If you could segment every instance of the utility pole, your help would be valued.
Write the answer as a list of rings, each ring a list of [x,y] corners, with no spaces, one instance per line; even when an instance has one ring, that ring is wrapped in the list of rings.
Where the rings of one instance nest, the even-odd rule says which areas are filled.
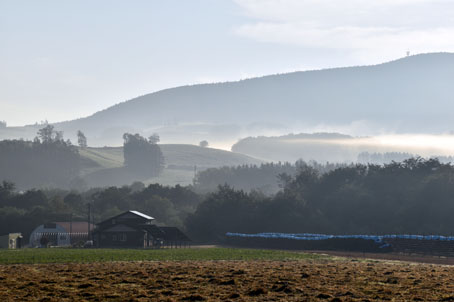
[[[91,238],[91,231],[90,227],[91,217],[91,205],[92,204],[88,203],[88,218],[87,222],[88,234],[88,240],[92,239]]]
[[[71,246],[72,243],[72,211],[70,214],[70,227],[69,242]]]

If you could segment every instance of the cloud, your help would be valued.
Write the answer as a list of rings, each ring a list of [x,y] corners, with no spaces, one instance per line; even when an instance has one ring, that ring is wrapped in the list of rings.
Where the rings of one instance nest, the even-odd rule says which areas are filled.
[[[308,25],[327,26],[341,26],[414,25],[431,26],[436,27],[442,24],[448,25],[452,23],[452,10],[453,6],[452,1],[444,0],[347,0],[342,1],[334,0],[234,0],[237,5],[241,7],[244,14],[252,18],[269,21],[292,22],[297,21]]]
[[[233,30],[237,35],[261,42],[291,45],[308,48],[318,48],[338,50],[347,50],[360,57],[393,56],[397,53],[403,55],[407,49],[417,53],[439,51],[454,51],[454,2],[444,0],[433,1],[423,0],[382,0],[376,1],[346,0],[342,1],[322,0],[235,0],[236,4],[242,9],[242,13],[249,18],[249,22],[238,26]]]

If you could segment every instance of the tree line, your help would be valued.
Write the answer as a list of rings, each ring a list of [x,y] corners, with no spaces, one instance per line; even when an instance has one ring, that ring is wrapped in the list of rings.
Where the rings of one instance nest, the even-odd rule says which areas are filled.
[[[276,194],[267,195],[255,190],[249,192],[226,185],[219,186],[215,192],[205,194],[195,193],[193,187],[151,185],[147,186],[138,182],[129,186],[92,189],[84,192],[57,190],[30,190],[19,193],[10,182],[0,183],[0,229],[4,232],[22,232],[27,235],[37,225],[51,221],[67,221],[70,215],[76,220],[84,220],[87,213],[87,204],[91,204],[96,222],[130,209],[141,211],[154,217],[161,223],[181,227],[194,241],[207,242],[222,241],[226,232],[252,233],[263,232],[350,234],[428,234],[452,235],[454,228],[454,166],[435,159],[412,158],[404,161],[382,165],[362,164],[343,166],[321,172],[313,165],[300,165],[294,175],[283,173],[278,176],[281,188]]]
[[[285,181],[283,189],[274,196],[268,197],[253,192],[249,193],[226,186],[221,186],[218,191],[208,196],[198,207],[194,214],[189,216],[186,225],[191,234],[204,241],[221,240],[226,232],[254,233],[259,232],[317,233],[338,234],[429,234],[452,235],[454,231],[454,167],[450,164],[445,164],[435,159],[412,158],[401,162],[393,162],[385,165],[361,164],[339,168],[321,175],[314,167],[302,167],[295,176],[282,177]]]
[[[77,148],[71,144],[69,140],[64,141],[63,132],[55,131],[53,126],[48,125],[38,131],[37,136],[33,141],[17,140],[6,140],[0,141],[0,180],[7,180],[14,181],[19,188],[25,188],[46,186],[61,187],[66,187],[79,175],[80,169],[80,157]]]
[[[358,154],[357,161],[358,163],[365,164],[371,163],[372,164],[382,164],[394,162],[401,162],[407,159],[418,157],[418,155],[413,154],[405,152],[384,152],[386,153],[375,152],[371,153],[367,152],[362,152]],[[454,161],[454,156],[433,156],[430,158],[437,158],[440,162],[445,163],[450,163]]]
[[[229,167],[227,166],[219,168],[211,168],[198,172],[194,179],[194,188],[196,192],[205,193],[216,191],[219,185],[227,185],[238,190],[242,190],[248,192],[253,191],[257,191],[267,195],[272,195],[278,192],[282,187],[282,181],[281,177],[290,176],[295,176],[300,169],[304,167],[312,167],[321,174],[331,171],[340,167],[345,167],[347,164],[331,163],[320,164],[314,161],[307,162],[300,160],[292,164],[288,162],[282,163],[264,163],[260,165],[245,165]]]
[[[12,183],[4,181],[0,184],[0,227],[1,233],[22,232],[26,240],[34,228],[43,223],[59,221],[87,221],[88,213],[88,204],[91,204],[92,214],[96,223],[128,210],[137,210],[155,217],[158,223],[183,228],[186,217],[195,210],[196,205],[200,202],[200,197],[188,188],[179,186],[171,187],[162,186],[157,184],[146,186],[142,183],[136,182],[129,186],[92,189],[82,192],[54,189],[33,189],[22,192],[18,192]]]

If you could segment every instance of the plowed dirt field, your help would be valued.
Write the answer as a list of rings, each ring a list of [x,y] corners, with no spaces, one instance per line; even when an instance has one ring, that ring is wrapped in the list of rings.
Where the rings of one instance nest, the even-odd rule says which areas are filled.
[[[83,264],[68,264],[0,265],[0,287],[1,301],[70,301],[79,300],[98,301],[387,301],[454,301],[454,267],[440,265],[377,261],[362,261],[347,259],[341,260],[256,261],[206,261],[114,262]]]

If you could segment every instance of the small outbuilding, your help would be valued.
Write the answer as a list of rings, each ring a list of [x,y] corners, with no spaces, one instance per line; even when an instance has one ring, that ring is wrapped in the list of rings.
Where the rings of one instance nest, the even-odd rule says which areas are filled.
[[[88,230],[92,231],[94,228],[93,224],[86,222],[53,222],[40,225],[33,230],[30,236],[29,243],[29,247],[44,247],[48,245],[55,246],[68,246],[80,243],[83,243],[89,239],[89,234]]]
[[[5,249],[18,249],[22,247],[22,238],[23,238],[21,233],[8,233],[10,234],[2,235],[0,237],[0,248]]]

